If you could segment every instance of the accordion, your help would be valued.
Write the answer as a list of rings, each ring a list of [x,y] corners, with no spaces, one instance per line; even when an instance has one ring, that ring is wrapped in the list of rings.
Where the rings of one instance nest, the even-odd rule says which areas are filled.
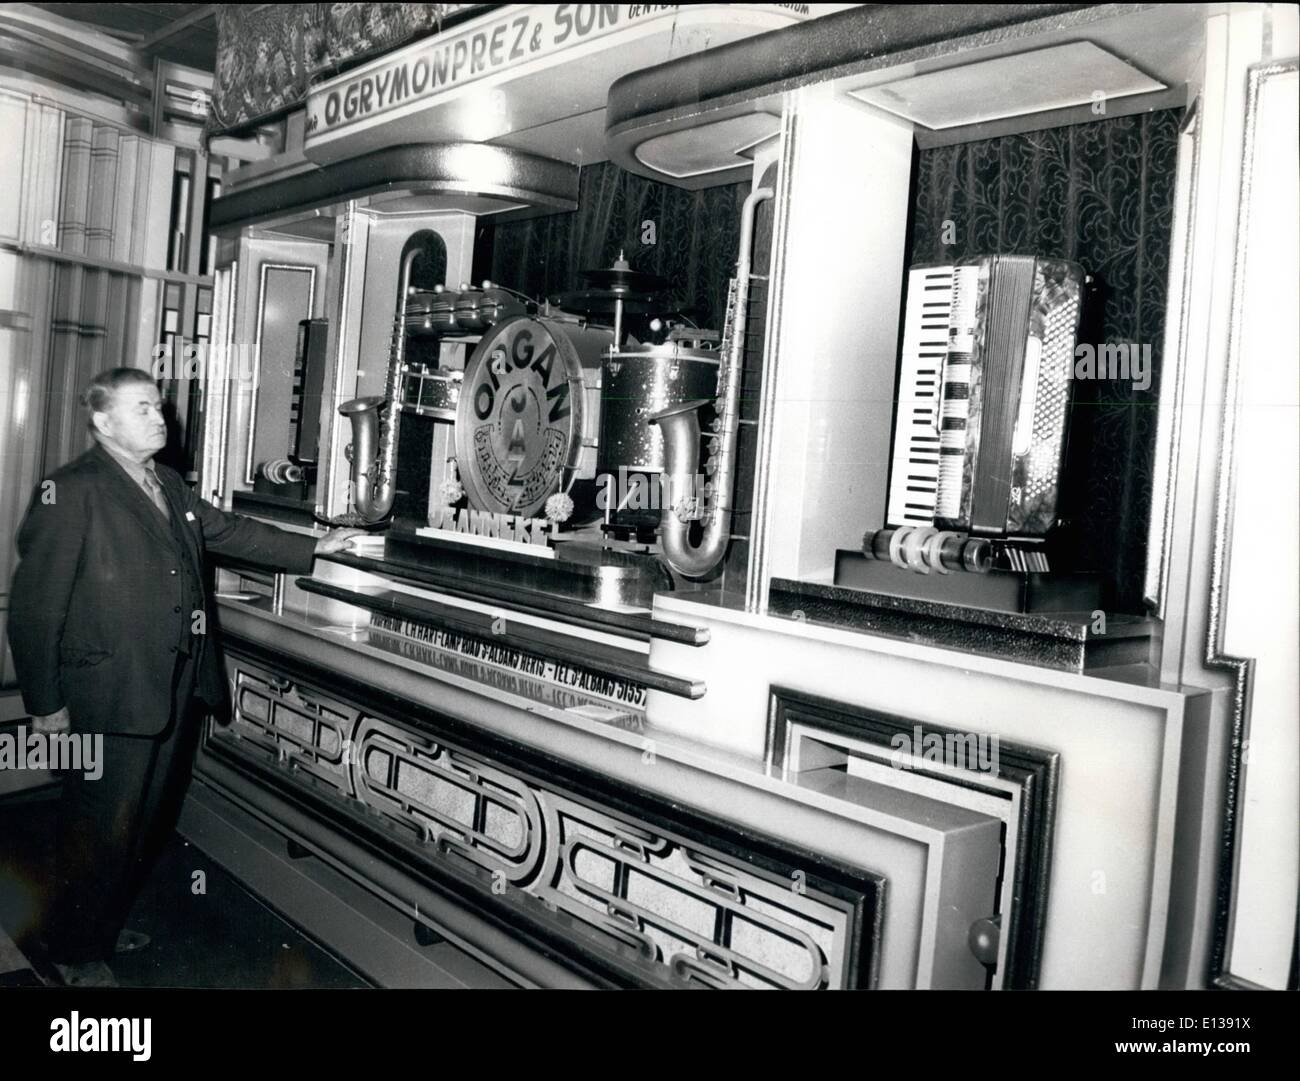
[[[984,256],[945,266],[916,266],[909,274],[886,525],[932,527],[992,537],[1042,537],[1055,523],[1076,340],[1081,312],[1085,272],[1073,262],[1029,256]]]

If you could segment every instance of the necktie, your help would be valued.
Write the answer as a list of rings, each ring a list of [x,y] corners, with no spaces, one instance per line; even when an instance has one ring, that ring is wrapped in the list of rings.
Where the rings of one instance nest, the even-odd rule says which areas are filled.
[[[152,470],[145,468],[144,473],[144,486],[156,506],[166,519],[170,518],[165,498],[159,481],[156,475]]]

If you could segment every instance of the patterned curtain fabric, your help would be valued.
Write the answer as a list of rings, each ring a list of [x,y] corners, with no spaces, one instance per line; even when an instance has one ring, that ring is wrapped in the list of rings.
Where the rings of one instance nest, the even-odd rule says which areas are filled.
[[[1098,294],[1081,332],[1081,342],[1150,346],[1150,385],[1142,388],[1135,379],[1076,379],[1061,512],[1079,525],[1078,569],[1094,570],[1114,586],[1107,603],[1114,611],[1141,612],[1153,468],[1180,110],[1167,110],[921,151],[910,262],[943,262],[983,254],[1035,254],[1073,259],[1097,278]]]
[[[621,251],[635,270],[662,275],[669,280],[674,296],[693,309],[689,315],[701,326],[720,330],[729,284],[738,250],[740,209],[750,184],[729,185],[693,192],[645,179],[606,162],[581,168],[578,210],[500,224],[494,226],[491,278],[535,297],[584,288],[579,271],[611,266]]]
[[[446,20],[465,17],[491,5],[472,4],[358,3],[319,3],[313,4],[217,5],[218,43],[212,109],[207,127],[210,135],[240,129],[303,103],[311,82],[334,75],[343,67],[402,45],[415,38],[438,31]]]

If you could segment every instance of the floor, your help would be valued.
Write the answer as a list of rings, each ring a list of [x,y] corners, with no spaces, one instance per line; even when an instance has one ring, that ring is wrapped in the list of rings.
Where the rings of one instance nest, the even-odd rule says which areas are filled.
[[[151,935],[152,943],[140,952],[116,957],[111,966],[120,985],[132,987],[221,988],[358,988],[370,985],[290,925],[183,837],[174,833],[135,905],[127,926]],[[0,927],[29,959],[38,977],[52,977],[35,941],[45,884],[49,880],[55,806],[48,792],[0,802]]]

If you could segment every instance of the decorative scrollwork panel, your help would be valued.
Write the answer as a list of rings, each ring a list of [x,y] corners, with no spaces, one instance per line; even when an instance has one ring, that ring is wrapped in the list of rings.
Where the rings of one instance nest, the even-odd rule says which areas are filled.
[[[230,726],[210,728],[208,741],[254,765],[275,785],[303,786],[307,776],[326,785],[310,785],[325,802],[324,812],[355,829],[383,829],[398,841],[399,857],[435,880],[457,866],[460,889],[481,889],[485,908],[500,897],[549,939],[570,942],[576,957],[611,972],[619,981],[654,986],[816,989],[871,985],[883,883],[877,876],[839,867],[828,877],[826,861],[740,827],[705,820],[647,793],[635,792],[572,766],[558,772],[515,745],[503,758],[443,737],[427,710],[403,724],[318,689],[231,658],[236,717]]]
[[[300,770],[348,796],[354,791],[347,762],[350,733],[356,721],[356,709],[310,692],[289,680],[284,680],[254,668],[241,665],[234,675],[233,711],[230,725],[214,729],[215,734],[240,741],[268,755],[287,768]]]
[[[518,885],[530,880],[542,856],[544,835],[541,812],[534,794],[523,782],[486,762],[479,761],[432,740],[426,740],[368,716],[360,724],[357,740],[355,787],[360,800],[394,822],[412,831],[419,839],[460,856],[491,872],[501,871],[509,882]]]

